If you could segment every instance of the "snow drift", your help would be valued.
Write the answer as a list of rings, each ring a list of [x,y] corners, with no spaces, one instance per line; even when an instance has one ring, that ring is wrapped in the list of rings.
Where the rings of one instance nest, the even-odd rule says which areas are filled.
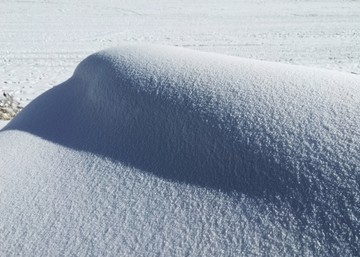
[[[359,252],[360,206],[359,176],[360,158],[360,77],[343,73],[263,62],[161,46],[133,46],[129,45],[103,51],[90,56],[80,63],[72,78],[35,99],[0,133],[1,164],[0,183],[1,222],[0,253],[38,255],[88,254],[93,255],[201,255],[205,256],[282,255],[352,256]]]

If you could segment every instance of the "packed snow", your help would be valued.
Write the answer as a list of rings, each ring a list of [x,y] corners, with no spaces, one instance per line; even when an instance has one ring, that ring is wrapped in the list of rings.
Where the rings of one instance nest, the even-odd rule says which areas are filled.
[[[171,47],[142,45],[125,45],[93,54],[80,63],[71,78],[43,94],[32,102],[0,132],[0,217],[0,254],[30,256],[255,256],[355,256],[359,253],[360,207],[359,174],[360,160],[360,76],[340,72],[260,61]]]

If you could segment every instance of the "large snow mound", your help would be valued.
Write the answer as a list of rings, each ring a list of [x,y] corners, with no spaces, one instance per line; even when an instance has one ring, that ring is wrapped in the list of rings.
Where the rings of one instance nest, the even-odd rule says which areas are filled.
[[[354,75],[317,69],[263,62],[163,46],[127,45],[96,53],[83,60],[69,80],[43,94],[27,106],[0,134],[0,186],[1,220],[0,253],[34,255],[158,255],[171,256],[178,255],[204,256],[279,255],[354,256],[359,252],[360,208],[359,174],[360,168],[360,78]]]

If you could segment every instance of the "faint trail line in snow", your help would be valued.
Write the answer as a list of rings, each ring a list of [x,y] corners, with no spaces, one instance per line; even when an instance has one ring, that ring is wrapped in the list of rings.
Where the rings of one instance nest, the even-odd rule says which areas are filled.
[[[141,16],[145,15],[141,13],[131,9],[119,8],[116,9],[123,11],[126,15],[127,14],[129,13],[134,14],[140,16]]]

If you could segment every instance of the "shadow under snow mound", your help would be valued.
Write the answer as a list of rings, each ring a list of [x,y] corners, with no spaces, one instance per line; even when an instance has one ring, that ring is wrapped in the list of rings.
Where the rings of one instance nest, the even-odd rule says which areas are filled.
[[[309,195],[316,194],[331,201],[331,190],[348,190],[360,167],[359,155],[360,137],[360,79],[356,76],[339,73],[244,59],[161,46],[124,46],[97,53],[86,58],[77,68],[72,78],[42,95],[26,107],[5,129],[24,130],[56,143],[75,149],[102,155],[164,178],[228,192],[235,192],[261,197],[283,196],[301,203],[298,208],[305,208]]]

